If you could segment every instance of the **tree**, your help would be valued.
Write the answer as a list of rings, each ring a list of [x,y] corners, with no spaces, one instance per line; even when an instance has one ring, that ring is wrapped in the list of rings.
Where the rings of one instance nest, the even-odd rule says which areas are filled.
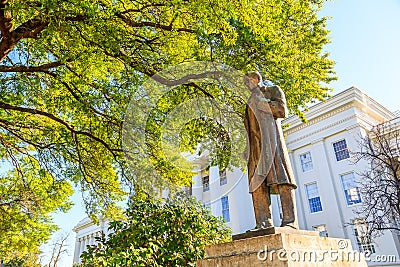
[[[326,18],[319,18],[317,12],[323,6],[321,1],[290,0],[280,1],[263,0],[231,1],[197,0],[193,1],[169,0],[136,1],[130,0],[109,1],[105,0],[45,0],[12,1],[2,0],[0,4],[0,157],[10,162],[14,175],[26,176],[19,163],[25,161],[31,174],[45,172],[56,182],[75,184],[82,193],[87,212],[91,215],[102,214],[116,217],[120,215],[116,202],[124,199],[135,183],[139,170],[147,170],[148,166],[135,165],[128,169],[122,143],[122,128],[124,115],[131,95],[140,91],[140,85],[149,77],[168,67],[184,62],[207,61],[226,64],[243,72],[257,69],[285,90],[291,112],[299,115],[308,102],[326,97],[330,89],[325,85],[334,79],[332,62],[322,50],[327,41]],[[170,172],[171,166],[160,157],[157,138],[160,134],[157,118],[152,117],[146,129],[141,129],[150,139],[155,136],[156,141],[147,143],[145,156],[160,164],[156,165],[157,171],[173,182],[189,184],[188,173]],[[169,95],[169,105],[189,98],[193,95],[215,99],[229,99],[230,94],[223,88],[190,82]],[[182,138],[198,141],[194,136],[210,136],[218,129],[203,120],[189,121]],[[153,114],[161,117],[172,108],[159,101],[158,112]],[[144,155],[131,153],[128,161],[145,163],[137,159]],[[23,209],[10,220],[18,221],[17,217],[29,215]],[[204,133],[196,130],[196,122],[204,126]],[[235,112],[241,116],[243,108],[235,107]],[[242,101],[233,105],[243,105],[246,100]],[[223,145],[215,149],[226,149]],[[195,142],[186,142],[193,146]]]
[[[197,260],[203,258],[206,244],[226,242],[230,240],[230,231],[221,218],[214,217],[209,210],[203,208],[199,202],[178,196],[174,199],[163,203],[149,199],[145,200],[136,199],[132,201],[125,213],[126,219],[121,221],[117,220],[110,223],[110,235],[98,238],[99,243],[88,247],[81,257],[83,266],[175,266],[195,266]]]
[[[19,262],[24,263],[24,266],[31,266],[26,263],[40,254],[39,247],[43,242],[47,241],[53,231],[57,230],[57,226],[52,222],[51,213],[59,210],[61,211],[69,209],[72,203],[68,199],[70,195],[73,191],[71,185],[65,181],[57,181],[48,173],[37,166],[37,162],[28,162],[24,161],[20,162],[18,170],[10,171],[0,178],[0,259],[12,266]]]
[[[70,234],[65,232],[59,234],[51,245],[51,249],[50,258],[48,261],[49,262],[43,266],[48,267],[55,267],[59,266],[60,260],[62,260],[63,255],[67,254],[69,249],[68,238],[69,240]]]
[[[11,260],[6,263],[4,261],[2,262],[4,267],[40,267],[39,258],[37,254],[35,253],[30,253],[32,254],[28,254],[21,256],[23,257],[17,257]]]
[[[384,230],[395,230],[400,231],[400,163],[399,159],[400,145],[400,129],[398,123],[398,118],[394,120],[375,126],[361,142],[361,150],[355,153],[357,161],[363,160],[367,162],[368,167],[361,175],[361,191],[363,198],[363,202],[362,207],[356,211],[359,216],[365,218],[370,232],[375,234],[379,234]]]

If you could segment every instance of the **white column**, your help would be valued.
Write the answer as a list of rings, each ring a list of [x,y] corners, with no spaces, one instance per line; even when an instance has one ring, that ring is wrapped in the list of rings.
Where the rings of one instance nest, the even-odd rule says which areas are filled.
[[[87,242],[87,238],[88,237],[84,236],[82,238],[82,250],[80,251],[81,255],[86,249]]]
[[[318,184],[318,188],[320,195],[328,198],[325,203],[325,211],[329,208],[329,212],[325,213],[327,222],[325,223],[334,227],[336,231],[335,236],[342,236],[346,238],[349,238],[348,234],[346,230],[342,225],[346,222],[342,210],[342,202],[338,198],[340,192],[335,181],[336,178],[333,172],[333,168],[330,159],[329,154],[329,150],[332,154],[332,147],[327,144],[325,139],[322,139],[312,145],[319,150],[319,156],[316,160],[316,164],[320,167],[319,171],[320,183]],[[338,219],[340,220],[336,227],[330,223]],[[317,160],[319,160],[319,164]],[[329,234],[329,227],[328,232]]]
[[[85,237],[81,237],[80,240],[80,247],[81,245],[80,250],[78,255],[79,259],[79,261],[77,262],[81,263],[80,257],[83,252],[84,252],[85,248]]]
[[[102,231],[101,230],[97,232],[97,237],[101,238],[102,234]]]
[[[209,194],[210,198],[209,200],[211,204],[212,213],[217,216],[222,216],[222,212],[221,199],[222,195],[220,191],[219,176],[219,172],[218,167],[214,166],[211,166],[209,170],[209,179],[210,187]]]
[[[90,234],[89,233],[86,237],[85,248],[85,250],[87,250],[87,246],[91,245],[90,244],[90,240],[91,242],[90,238]]]
[[[80,238],[76,238],[75,244],[74,255],[73,262],[75,263],[79,263],[79,259],[81,246],[81,242]]]
[[[307,221],[305,217],[308,211],[309,210],[304,207],[308,207],[308,203],[304,203],[304,199],[307,197],[302,194],[303,186],[302,181],[300,181],[300,178],[297,164],[296,163],[295,156],[293,152],[289,152],[289,156],[294,174],[296,183],[298,187],[296,191],[295,189],[296,208],[298,219],[298,221],[300,229],[311,229],[311,227],[307,225]]]
[[[197,200],[202,201],[202,193],[203,195],[202,186],[201,172],[197,172],[199,173],[195,176],[193,178],[192,194]]]
[[[99,242],[95,239],[101,235],[99,233],[101,232],[97,231],[96,230],[94,237],[95,237],[94,242],[95,245],[99,244],[97,243]]]

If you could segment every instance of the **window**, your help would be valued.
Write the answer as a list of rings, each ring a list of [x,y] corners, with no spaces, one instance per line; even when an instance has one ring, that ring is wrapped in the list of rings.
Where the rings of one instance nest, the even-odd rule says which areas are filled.
[[[208,176],[204,176],[202,179],[203,188],[203,192],[208,191],[210,189],[209,184],[209,176],[207,175]]]
[[[347,174],[341,175],[341,179],[342,185],[344,190],[347,203],[347,205],[351,205],[363,202],[361,200],[360,192],[356,182],[355,179],[354,173],[349,173]]]
[[[314,183],[306,185],[306,191],[308,199],[309,206],[310,208],[310,212],[313,213],[317,212],[322,211],[322,207],[318,190],[317,183]]]
[[[279,216],[281,220],[283,217],[282,206],[281,202],[280,197],[275,198],[277,199],[277,203],[279,211]]]
[[[229,205],[228,196],[225,196],[221,198],[222,210],[222,215],[223,217],[226,222],[230,222]]]
[[[313,170],[313,165],[312,161],[311,154],[312,153],[308,152],[301,155],[300,156],[300,161],[303,173],[304,172],[305,172]]]
[[[328,237],[328,234],[327,229],[325,224],[321,224],[323,225],[319,225],[313,226],[314,231],[318,231],[320,236],[323,237]]]
[[[203,203],[203,207],[208,210],[211,211],[211,203],[209,202],[205,203]]]
[[[339,161],[349,158],[349,152],[347,147],[346,140],[343,140],[333,143],[333,145],[336,157],[336,160]]]
[[[365,252],[369,251],[371,254],[375,253],[375,247],[372,241],[370,233],[369,234],[368,223],[364,220],[366,219],[357,219],[353,221],[354,225],[354,232],[357,244],[359,248],[360,252]]]
[[[223,171],[219,171],[220,179],[220,184],[221,186],[227,184],[227,179],[226,170],[221,170]]]

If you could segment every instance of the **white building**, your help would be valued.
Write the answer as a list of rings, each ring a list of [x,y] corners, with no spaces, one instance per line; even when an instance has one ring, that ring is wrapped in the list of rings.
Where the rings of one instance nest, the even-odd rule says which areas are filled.
[[[100,237],[102,233],[107,234],[108,232],[108,223],[100,218],[99,225],[95,224],[91,219],[87,218],[79,221],[77,225],[72,229],[76,234],[76,238],[75,245],[73,263],[80,263],[80,256],[82,252],[86,250],[86,246],[90,245],[94,245],[96,242],[95,238]]]
[[[366,168],[366,163],[353,163],[349,151],[356,151],[358,147],[357,140],[366,134],[373,126],[395,118],[394,114],[356,88],[352,87],[334,96],[327,101],[313,106],[305,114],[309,122],[303,123],[298,117],[292,116],[282,123],[290,125],[284,131],[290,156],[298,187],[296,191],[297,210],[300,228],[307,230],[316,230],[325,236],[351,239],[352,247],[361,251],[368,250],[374,252],[372,259],[376,255],[393,256],[398,262],[377,263],[369,262],[369,266],[400,266],[400,244],[398,235],[387,230],[380,238],[372,240],[364,234],[364,224],[347,225],[360,219],[353,213],[353,209],[360,205],[362,201],[357,185],[358,173]],[[255,223],[251,197],[248,191],[247,175],[238,169],[222,171],[216,166],[210,168],[208,172],[202,170],[206,163],[200,159],[198,175],[194,177],[193,195],[211,209],[212,213],[217,216],[223,216],[235,234],[254,228]],[[97,228],[88,221],[82,221],[74,229],[77,234],[77,241],[74,262],[78,262],[82,248],[82,238],[105,228]],[[272,200],[273,206],[274,224],[279,227],[280,219],[280,205],[278,197],[274,196]]]
[[[330,237],[347,238],[351,240],[352,247],[361,251],[368,250],[375,252],[375,255],[394,255],[398,264],[368,262],[370,266],[400,266],[400,247],[398,235],[387,230],[382,237],[372,240],[363,234],[363,225],[345,225],[353,222],[357,222],[357,218],[353,211],[362,201],[357,184],[358,175],[367,167],[366,162],[359,162],[355,165],[348,151],[356,151],[360,148],[358,142],[373,126],[395,118],[394,114],[355,87],[352,87],[341,93],[334,96],[326,102],[313,106],[306,114],[309,123],[303,123],[296,117],[288,118],[285,123],[291,125],[285,131],[289,151],[298,186],[296,194],[300,228],[311,230],[316,229],[326,232]]]

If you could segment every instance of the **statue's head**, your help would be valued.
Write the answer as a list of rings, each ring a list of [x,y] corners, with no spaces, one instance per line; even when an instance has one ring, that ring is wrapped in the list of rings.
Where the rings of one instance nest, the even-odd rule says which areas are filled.
[[[260,73],[258,72],[251,72],[246,74],[245,73],[244,79],[244,83],[248,88],[251,91],[253,91],[253,89],[259,88],[262,81],[262,77]]]

